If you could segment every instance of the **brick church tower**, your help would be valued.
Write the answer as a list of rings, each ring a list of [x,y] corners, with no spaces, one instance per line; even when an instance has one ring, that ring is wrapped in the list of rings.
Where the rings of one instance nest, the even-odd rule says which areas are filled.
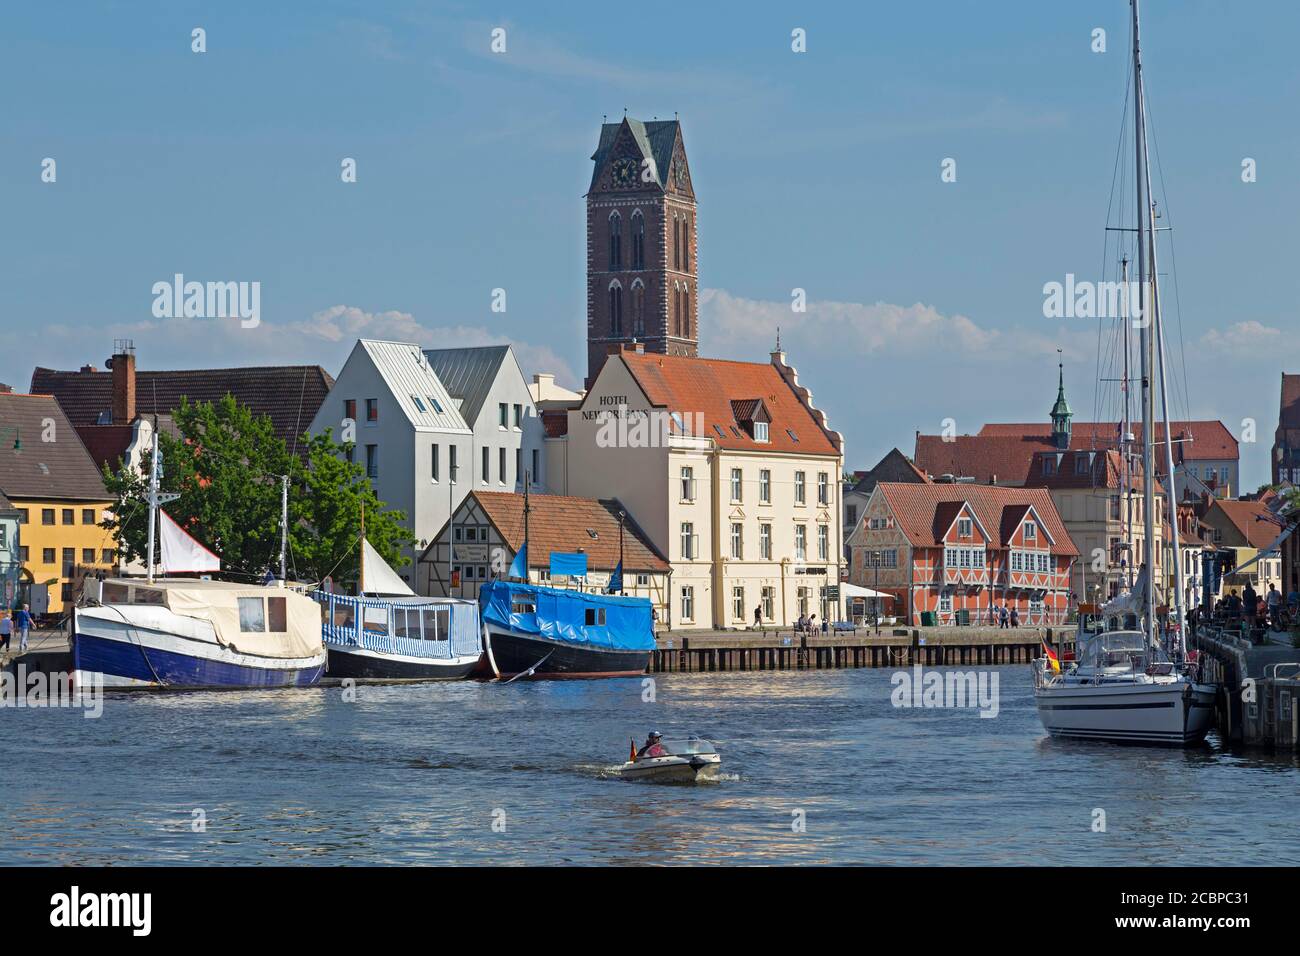
[[[696,356],[698,339],[697,208],[678,120],[642,122],[625,116],[621,122],[602,124],[599,144],[593,156],[594,166],[587,202],[587,292],[588,388],[598,374],[612,345],[641,342],[647,352]]]

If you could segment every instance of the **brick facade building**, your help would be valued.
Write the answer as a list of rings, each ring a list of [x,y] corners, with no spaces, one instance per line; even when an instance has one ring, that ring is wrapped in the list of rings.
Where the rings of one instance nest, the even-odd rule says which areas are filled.
[[[587,320],[588,362],[586,386],[592,385],[612,346],[640,342],[646,352],[696,357],[698,340],[697,205],[678,121],[642,121],[624,117],[621,122],[604,124],[595,154],[592,180],[587,196]]]

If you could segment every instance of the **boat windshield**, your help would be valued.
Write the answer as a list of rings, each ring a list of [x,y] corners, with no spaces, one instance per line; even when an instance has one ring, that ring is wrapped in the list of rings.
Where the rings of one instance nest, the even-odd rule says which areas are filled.
[[[716,752],[712,744],[708,741],[696,736],[692,736],[687,738],[663,739],[660,742],[664,749],[671,755],[711,754]]]

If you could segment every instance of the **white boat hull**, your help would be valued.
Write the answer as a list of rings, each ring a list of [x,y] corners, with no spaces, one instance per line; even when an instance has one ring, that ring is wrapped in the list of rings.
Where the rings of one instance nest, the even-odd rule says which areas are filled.
[[[623,764],[620,770],[620,776],[628,780],[674,783],[691,782],[716,778],[720,771],[721,757],[714,752],[689,755],[673,755],[661,757],[643,758]]]
[[[176,614],[162,606],[132,606],[127,608],[111,607],[78,608],[74,616],[73,636],[74,680],[79,684],[101,683],[106,688],[223,688],[309,686],[319,681],[326,663],[325,649],[307,658],[281,658],[241,653],[236,647],[220,644],[210,622]]]
[[[1035,700],[1044,728],[1054,737],[1185,746],[1202,742],[1213,723],[1216,692],[1214,686],[1180,681],[1163,683],[1119,682],[1096,684],[1070,683],[1058,681],[1035,688]]]

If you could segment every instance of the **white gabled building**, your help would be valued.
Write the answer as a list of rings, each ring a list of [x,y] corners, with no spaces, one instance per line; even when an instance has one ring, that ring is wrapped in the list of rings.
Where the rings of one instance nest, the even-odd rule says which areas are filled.
[[[446,481],[450,470],[471,461],[474,437],[454,400],[417,344],[359,339],[310,426],[313,435],[329,430],[337,442],[352,435],[352,459],[363,465],[379,497],[387,506],[404,511],[416,545],[406,553],[412,562],[396,570],[414,587],[416,560],[470,488],[462,479],[455,487]]]
[[[545,479],[544,442],[543,429],[526,379],[510,346],[494,346],[425,350],[425,357],[455,402],[462,418],[473,434],[472,464],[473,491],[523,492],[525,475],[530,475],[534,493],[541,488]],[[467,487],[457,498],[458,503],[471,489]]]

